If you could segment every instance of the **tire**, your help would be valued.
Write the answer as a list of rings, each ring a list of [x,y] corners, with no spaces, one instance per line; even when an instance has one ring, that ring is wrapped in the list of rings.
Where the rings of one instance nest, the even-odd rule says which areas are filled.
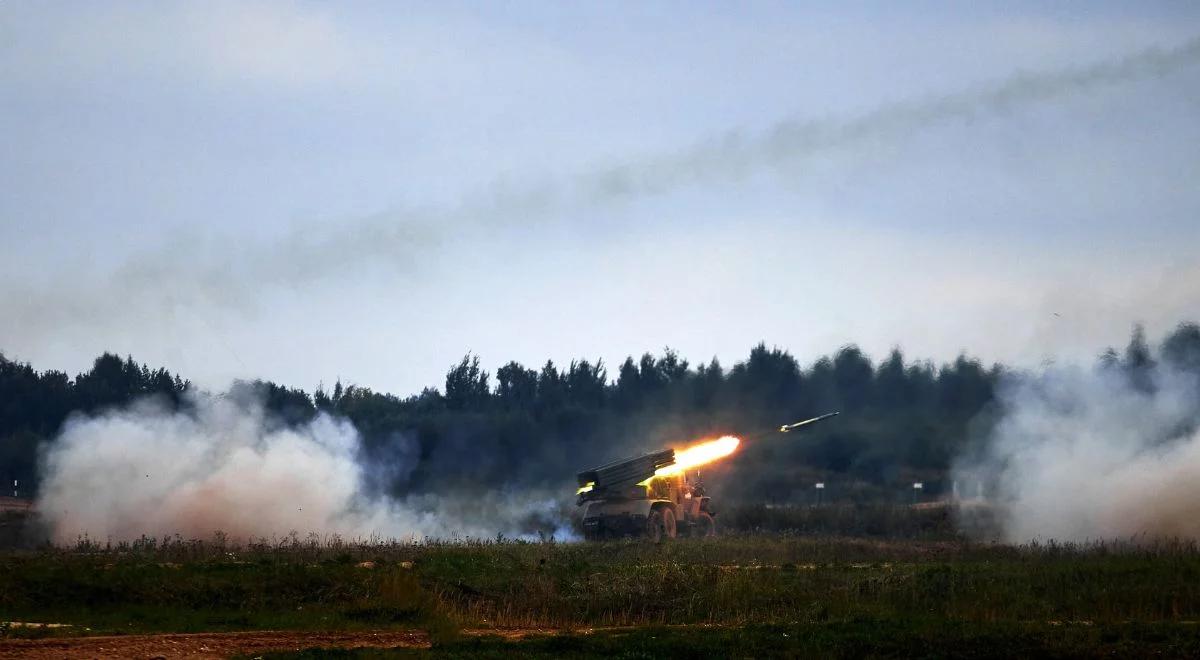
[[[661,509],[653,509],[647,517],[646,523],[645,538],[653,543],[657,543],[661,542],[663,534],[663,515]]]
[[[691,535],[700,538],[708,538],[716,536],[715,521],[711,515],[706,512],[700,512],[697,517],[693,527]]]
[[[674,539],[677,535],[677,523],[673,509],[663,507],[662,511],[664,536],[668,539]]]
[[[675,539],[677,534],[677,526],[674,511],[665,505],[652,510],[647,518],[645,535],[648,540],[658,543],[666,539]]]

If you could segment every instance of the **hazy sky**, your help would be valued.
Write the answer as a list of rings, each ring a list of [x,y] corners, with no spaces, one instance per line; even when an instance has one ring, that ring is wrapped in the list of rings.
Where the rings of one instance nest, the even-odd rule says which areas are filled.
[[[669,345],[693,360],[740,360],[758,340],[789,348],[804,362],[852,341],[876,356],[898,344],[913,356],[946,360],[963,351],[1033,365],[1049,358],[1086,359],[1142,321],[1154,336],[1200,309],[1200,3],[1063,2],[1050,11],[1035,3],[874,3],[401,3],[91,2],[0,3],[0,352],[42,367],[81,371],[103,350],[121,352],[217,388],[235,377],[261,377],[306,387],[337,379],[406,394],[441,382],[447,367],[470,349],[492,369],[502,363],[603,357],[608,363]]]

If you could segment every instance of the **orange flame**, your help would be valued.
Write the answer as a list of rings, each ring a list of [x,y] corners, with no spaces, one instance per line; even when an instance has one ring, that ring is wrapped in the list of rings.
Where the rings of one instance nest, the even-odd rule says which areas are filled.
[[[656,470],[655,477],[673,476],[728,456],[738,448],[740,441],[736,436],[724,436],[718,439],[700,443],[675,452],[675,463],[671,465]]]

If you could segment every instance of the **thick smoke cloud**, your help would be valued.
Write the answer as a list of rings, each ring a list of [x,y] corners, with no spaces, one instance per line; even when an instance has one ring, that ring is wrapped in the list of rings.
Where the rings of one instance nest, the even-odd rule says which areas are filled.
[[[469,196],[456,206],[388,212],[338,223],[334,227],[298,226],[286,235],[256,243],[190,235],[130,258],[112,273],[64,273],[62,281],[13,282],[0,289],[0,303],[20,325],[7,328],[0,318],[0,334],[33,337],[53,334],[56,328],[81,324],[99,328],[134,314],[145,320],[187,306],[251,309],[264,288],[307,285],[377,264],[403,269],[417,267],[426,254],[436,251],[444,236],[499,230],[518,223],[545,222],[575,209],[626,202],[698,184],[733,182],[760,171],[794,172],[810,159],[836,153],[852,153],[887,144],[932,127],[1086,92],[1101,87],[1167,75],[1200,61],[1200,38],[1177,47],[1147,50],[1123,58],[1074,69],[1021,74],[991,86],[902,103],[889,104],[857,117],[809,121],[787,118],[752,136],[732,131],[713,135],[670,153],[632,156],[624,163],[602,166],[561,178],[512,186],[497,186]],[[96,281],[96,287],[80,286],[81,281]]]
[[[1200,409],[1200,391],[1195,374],[1185,375],[1168,369],[1148,370],[1132,376],[1122,369],[1115,367],[1090,371],[1056,368],[1033,377],[1017,377],[1000,394],[1002,415],[980,455],[960,463],[956,476],[961,484],[988,483],[1000,512],[1003,539],[1012,542],[1050,539],[1079,542],[1116,539],[1140,541],[1168,538],[1200,539]]]
[[[180,535],[186,538],[210,538],[219,530],[235,541],[286,536],[291,533],[408,539],[441,538],[537,537],[538,532],[558,538],[570,538],[569,523],[559,515],[560,501],[535,494],[500,494],[487,498],[456,498],[446,492],[392,499],[378,492],[379,468],[360,461],[359,434],[350,422],[322,414],[306,425],[287,427],[273,421],[256,401],[198,394],[177,412],[152,399],[92,417],[78,417],[70,420],[43,460],[43,487],[36,506],[49,525],[54,542],[69,543],[84,535],[98,541],[124,541],[146,536]]]

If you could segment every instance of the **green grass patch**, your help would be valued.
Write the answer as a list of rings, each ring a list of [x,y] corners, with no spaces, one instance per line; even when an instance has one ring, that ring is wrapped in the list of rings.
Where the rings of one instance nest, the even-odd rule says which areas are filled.
[[[184,632],[268,629],[333,630],[418,628],[434,630],[439,639],[453,639],[457,627],[559,628],[715,624],[722,626],[834,626],[859,622],[957,621],[967,625],[1048,625],[1052,622],[1087,622],[1098,629],[1129,624],[1185,624],[1200,619],[1200,550],[1191,543],[1004,546],[955,542],[771,535],[689,540],[655,545],[631,540],[592,544],[481,542],[419,544],[298,540],[234,547],[221,543],[170,541],[110,547],[85,547],[0,554],[0,621],[34,621],[73,624],[67,632],[0,631],[8,635],[175,631]]]
[[[393,561],[362,568],[347,558],[329,557],[317,561],[284,552],[249,557],[212,556],[183,562],[165,562],[152,553],[126,553],[112,552],[70,553],[51,551],[7,556],[0,563],[0,621],[28,621],[72,624],[72,628],[56,630],[55,634],[228,631],[266,629],[373,629],[391,627],[443,627],[447,617],[436,597],[425,589],[413,571]],[[37,629],[12,628],[0,634],[27,636],[41,634]]]

